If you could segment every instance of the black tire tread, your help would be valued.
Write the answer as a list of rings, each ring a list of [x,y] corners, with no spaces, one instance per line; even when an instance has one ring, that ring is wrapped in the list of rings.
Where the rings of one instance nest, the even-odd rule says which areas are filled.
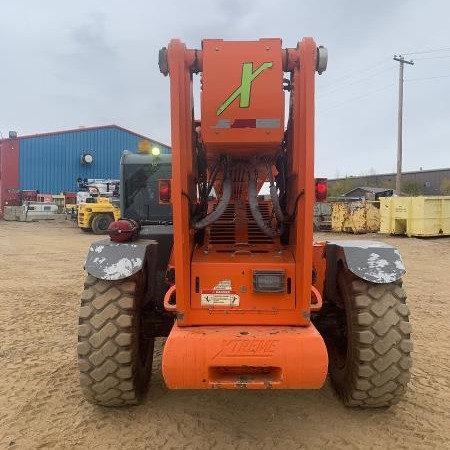
[[[78,331],[78,362],[80,377],[80,386],[85,397],[89,402],[106,406],[117,406],[135,404],[139,403],[135,373],[135,346],[136,333],[133,333],[134,320],[136,319],[136,303],[134,297],[136,283],[130,280],[104,281],[88,275],[85,281],[81,302]]]
[[[349,300],[351,304],[352,349],[354,353],[347,379],[334,387],[346,406],[375,407],[390,406],[398,402],[403,395],[410,377],[412,342],[410,337],[411,329],[409,321],[409,312],[406,302],[406,295],[400,282],[384,284],[372,284],[346,273],[346,281],[350,293]]]

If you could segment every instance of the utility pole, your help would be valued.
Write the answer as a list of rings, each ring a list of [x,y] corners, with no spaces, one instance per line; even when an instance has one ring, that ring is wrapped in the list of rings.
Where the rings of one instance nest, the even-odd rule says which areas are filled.
[[[414,62],[412,60],[406,61],[402,55],[396,56],[395,54],[393,60],[400,62],[399,71],[399,92],[398,115],[398,129],[397,152],[397,163],[396,184],[396,188],[395,188],[397,195],[401,195],[401,183],[402,161],[402,129],[403,107],[403,82],[404,64],[414,65]]]

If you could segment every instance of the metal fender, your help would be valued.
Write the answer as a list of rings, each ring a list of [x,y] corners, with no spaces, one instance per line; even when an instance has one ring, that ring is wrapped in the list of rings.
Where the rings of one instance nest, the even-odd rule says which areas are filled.
[[[328,287],[333,289],[335,285],[337,268],[340,261],[344,263],[345,267],[351,272],[360,278],[373,283],[383,284],[394,282],[400,279],[406,271],[399,251],[394,247],[382,242],[374,241],[354,240],[356,241],[329,241],[326,245],[327,275],[326,287],[329,293]]]
[[[119,280],[129,277],[139,271],[143,266],[147,250],[151,245],[157,245],[157,241],[149,240],[141,242],[118,243],[105,239],[91,244],[88,253],[85,265],[85,269],[90,275],[103,280]]]

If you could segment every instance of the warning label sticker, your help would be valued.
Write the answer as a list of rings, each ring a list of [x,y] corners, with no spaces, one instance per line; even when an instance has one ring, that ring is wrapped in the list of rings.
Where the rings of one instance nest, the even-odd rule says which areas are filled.
[[[239,306],[240,298],[238,294],[234,291],[227,289],[213,289],[209,290],[201,290],[201,306]]]
[[[232,290],[232,287],[231,280],[225,279],[220,281],[216,284],[213,289],[216,290]]]

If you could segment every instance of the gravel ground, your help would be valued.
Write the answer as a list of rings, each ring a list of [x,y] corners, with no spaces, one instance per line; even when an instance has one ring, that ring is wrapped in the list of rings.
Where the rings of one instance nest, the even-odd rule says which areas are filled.
[[[388,410],[354,410],[343,407],[335,397],[328,383],[320,391],[169,391],[164,385],[159,364],[163,341],[158,341],[151,388],[146,403],[136,407],[113,409],[93,406],[83,399],[79,390],[76,354],[76,331],[80,295],[84,276],[82,265],[89,243],[98,237],[83,233],[68,223],[21,223],[0,221],[0,449],[64,449],[69,448],[110,449],[310,449],[407,449],[450,448],[450,310],[448,306],[450,287],[450,238],[420,240],[416,239],[370,236],[363,238],[380,239],[399,247],[408,271],[404,281],[412,317],[414,349],[411,386],[402,402]],[[318,239],[331,239],[331,234],[321,234]]]

